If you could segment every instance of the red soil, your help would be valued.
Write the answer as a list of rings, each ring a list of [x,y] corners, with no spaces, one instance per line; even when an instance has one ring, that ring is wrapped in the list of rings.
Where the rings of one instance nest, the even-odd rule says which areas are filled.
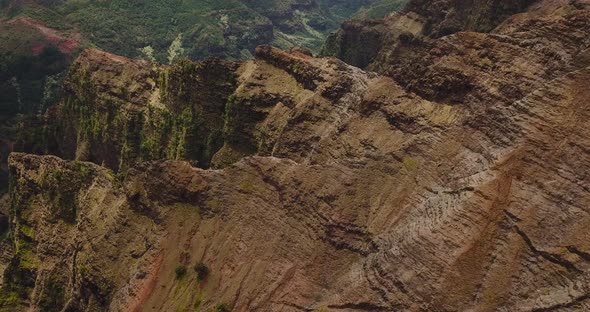
[[[124,310],[127,311],[137,312],[141,312],[143,307],[145,303],[149,298],[156,284],[159,272],[164,258],[162,254],[159,254],[155,259],[148,269],[147,276],[139,286],[138,284],[138,289],[137,294],[134,298],[130,298],[128,303]]]
[[[41,22],[26,16],[20,16],[7,22],[8,25],[22,25],[33,29],[39,32],[45,38],[46,42],[37,45],[32,48],[32,53],[36,55],[40,54],[45,46],[52,45],[58,48],[62,53],[70,55],[80,46],[80,36],[78,33],[72,37],[65,37],[59,34],[57,30],[48,27],[41,23]]]

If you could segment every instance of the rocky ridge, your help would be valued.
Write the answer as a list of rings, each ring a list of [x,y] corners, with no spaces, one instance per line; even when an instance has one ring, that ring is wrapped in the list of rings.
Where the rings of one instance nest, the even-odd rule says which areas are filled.
[[[115,311],[230,308],[234,311],[584,311],[590,309],[590,189],[590,130],[584,125],[590,114],[587,82],[590,77],[588,25],[590,8],[586,1],[541,1],[503,21],[489,33],[461,32],[439,38],[421,26],[432,22],[414,12],[386,20],[395,45],[380,49],[369,66],[380,73],[364,71],[333,58],[313,58],[304,53],[263,46],[256,50],[257,59],[242,63],[212,61],[159,68],[92,50],[85,52],[71,71],[62,104],[54,112],[47,125],[47,149],[65,158],[11,154],[11,226],[15,252],[4,274],[0,305],[7,309]],[[169,116],[173,137],[163,137],[147,157],[142,159],[142,137],[154,137],[164,116]],[[105,130],[103,120],[92,121],[101,109],[120,122]],[[198,116],[206,116],[210,123],[189,136]],[[202,280],[193,269],[201,262],[209,267],[209,275]],[[177,153],[202,144],[208,153]],[[218,143],[208,145],[204,138],[220,131]],[[108,144],[99,144],[104,132],[112,131]],[[180,277],[177,268],[188,269]],[[202,84],[215,80],[215,87]]]

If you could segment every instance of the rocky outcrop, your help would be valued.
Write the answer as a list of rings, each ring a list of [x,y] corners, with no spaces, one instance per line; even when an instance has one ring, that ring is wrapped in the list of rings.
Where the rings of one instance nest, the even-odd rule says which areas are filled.
[[[348,21],[343,23],[339,31],[329,35],[321,51],[321,55],[337,56],[347,63],[363,68],[370,64],[374,59],[382,47],[384,37],[388,36],[389,31],[386,27],[385,23],[370,20],[364,21]],[[355,43],[350,45],[347,43]]]
[[[79,83],[71,82],[70,96],[77,96],[80,106],[133,93],[124,106],[144,109],[154,93],[170,114],[179,114],[191,102],[201,109],[224,97],[222,144],[209,161],[214,170],[194,167],[191,162],[176,159],[129,162],[117,177],[104,167],[84,162],[62,160],[52,156],[12,155],[10,165],[12,183],[11,200],[14,255],[5,271],[0,306],[15,310],[143,310],[172,311],[187,309],[249,311],[581,311],[590,310],[590,188],[590,128],[585,126],[590,110],[587,15],[590,10],[583,2],[544,1],[523,14],[515,15],[489,33],[462,32],[439,39],[399,32],[398,61],[390,59],[374,63],[385,75],[364,71],[333,58],[317,59],[299,51],[284,51],[266,46],[257,49],[257,60],[241,63],[186,63],[176,71],[88,51],[89,55],[104,63]],[[214,75],[206,80],[218,82],[203,93],[193,93],[192,85],[199,85],[207,73],[233,73],[232,84]],[[103,89],[92,97],[84,97],[83,83]],[[123,91],[113,91],[113,81],[122,81]]]
[[[539,87],[541,83],[586,64],[589,44],[586,34],[589,30],[588,4],[583,1],[566,3],[558,1],[542,1],[529,7],[526,12],[492,23],[495,25],[505,21],[489,33],[469,32],[465,31],[437,39],[430,32],[428,22],[412,13],[396,15],[380,21],[376,21],[367,29],[360,32],[353,30],[348,32],[344,29],[334,36],[343,39],[334,45],[326,45],[324,52],[328,55],[335,55],[352,64],[392,77],[407,90],[431,100],[453,103],[475,104],[505,102],[518,98]],[[366,38],[365,32],[378,32],[380,45],[374,46],[359,44],[355,36]],[[362,61],[348,57],[348,52],[338,47],[358,47],[353,53],[372,56]],[[417,2],[411,2],[407,8],[418,8]],[[501,5],[499,1],[491,1],[490,6]],[[475,7],[463,5],[470,12]],[[430,14],[424,11],[416,9],[423,14]]]
[[[157,67],[144,61],[131,60],[96,50],[86,50],[73,65],[64,84],[64,100],[50,112],[46,126],[48,135],[46,139],[49,152],[70,159],[85,160],[104,165],[114,170],[125,169],[139,161],[164,158],[193,160],[206,168],[214,153],[221,147],[226,103],[234,88],[236,64],[217,60],[198,62],[183,61],[172,66]]]
[[[259,154],[270,155],[281,150],[275,146],[280,136],[284,139],[292,119],[297,119],[313,97],[322,102],[348,100],[347,94],[353,92],[353,73],[362,73],[337,60],[316,60],[303,50],[284,51],[268,46],[260,46],[256,53],[258,59],[240,64],[220,61],[191,62],[185,61],[173,66],[154,67],[144,61],[134,61],[95,50],[86,50],[74,64],[66,80],[63,100],[48,116],[46,122],[29,127],[44,133],[46,150],[63,158],[98,163],[117,171],[124,172],[138,162],[160,159],[186,159],[201,167],[223,167],[249,155]],[[29,141],[39,141],[38,136],[23,139],[22,146],[30,146]],[[297,134],[292,139],[308,146],[307,139]],[[318,118],[325,118],[329,112],[319,112]]]
[[[359,67],[364,68],[373,63],[382,49],[386,49],[392,40],[398,39],[408,41],[412,40],[414,36],[421,35],[423,30],[425,21],[421,16],[411,13],[405,14],[398,14],[379,20],[356,20],[344,22],[338,31],[329,35],[324,44],[320,53],[323,56],[335,56],[349,64]]]
[[[11,216],[12,237],[16,251],[4,273],[4,283],[0,292],[0,302],[4,310],[18,311],[29,305],[39,311],[105,311],[116,297],[116,293],[130,283],[128,272],[137,267],[148,268],[140,261],[153,254],[151,246],[156,244],[156,227],[153,220],[132,211],[112,174],[108,169],[90,163],[68,162],[50,156],[40,157],[13,153],[10,160],[11,165],[12,183],[11,203],[13,212]],[[150,272],[135,272],[140,276],[148,276]]]
[[[371,77],[358,106],[350,107],[333,128],[323,126],[325,136],[298,150],[306,156],[296,162],[283,157],[250,157],[222,170],[208,171],[194,168],[185,162],[167,161],[147,164],[131,169],[121,187],[110,184],[107,171],[88,164],[67,163],[54,158],[14,155],[11,169],[18,181],[16,194],[28,194],[17,207],[42,212],[56,224],[100,220],[90,213],[126,216],[112,219],[117,236],[108,238],[109,246],[117,245],[117,254],[133,263],[103,256],[103,250],[111,250],[98,243],[104,236],[81,232],[93,230],[93,226],[75,226],[71,237],[90,237],[90,249],[81,248],[78,254],[102,256],[83,262],[99,271],[105,258],[129,269],[119,278],[107,277],[105,293],[112,311],[138,305],[161,311],[194,306],[208,308],[224,302],[237,311],[292,311],[321,309],[338,310],[463,310],[473,308],[521,311],[551,309],[556,305],[566,311],[582,311],[588,308],[589,265],[585,209],[590,199],[585,183],[590,165],[588,154],[587,129],[580,126],[590,112],[582,100],[588,98],[581,87],[590,76],[586,68],[555,80],[513,105],[496,107],[493,112],[472,116],[463,109],[412,97],[387,78]],[[82,182],[75,200],[76,214],[58,208],[43,198],[53,187],[41,184],[44,170],[38,166],[47,166],[47,172],[65,173],[64,181],[78,179],[69,172],[85,172],[75,166],[90,167],[88,182]],[[145,226],[154,230],[142,230],[141,241],[153,233],[148,253],[133,260],[135,244],[126,240],[132,229]],[[43,228],[36,224],[35,257],[45,257]],[[192,268],[202,261],[210,270],[206,281],[199,281]],[[45,279],[35,278],[30,301],[39,298]],[[15,223],[30,225],[37,214],[23,213]],[[71,287],[88,292],[97,277],[89,275],[87,284]],[[176,279],[175,267],[188,267],[188,273]],[[96,207],[96,198],[114,198]],[[300,134],[313,129],[298,124]],[[119,213],[109,212],[112,206],[120,207]],[[51,180],[57,189],[67,188]]]
[[[499,102],[508,102],[521,97],[541,86],[544,81],[558,77],[564,73],[589,64],[586,59],[590,45],[590,38],[586,35],[590,29],[590,17],[587,5],[578,8],[575,4],[561,5],[549,2],[544,6],[532,7],[530,11],[514,17],[488,34],[469,32],[462,32],[437,40],[417,39],[407,43],[399,42],[394,49],[384,49],[369,68],[392,77],[407,89],[429,99],[447,102],[482,106]],[[563,11],[551,11],[561,6]]]
[[[514,14],[522,12],[533,3],[540,2],[539,0],[441,0],[434,1],[419,0],[412,0],[408,4],[405,10],[409,12],[414,12],[426,18],[425,33],[430,36],[435,37],[441,37],[461,31],[489,32],[505,20]]]
[[[489,32],[504,21],[516,13],[522,12],[534,3],[539,1],[533,0],[511,1],[495,0],[491,1],[468,0],[470,1],[448,0],[435,1],[411,0],[407,5],[403,13],[394,14],[383,19],[363,21],[351,21],[343,23],[338,31],[330,34],[322,48],[321,54],[325,56],[335,56],[350,64],[363,68],[376,63],[383,63],[383,55],[389,55],[396,51],[392,57],[407,57],[407,53],[416,52],[418,45],[422,44],[425,39],[442,37],[462,31]],[[403,49],[403,46],[411,43],[415,45],[412,49]],[[415,59],[420,60],[420,56]]]

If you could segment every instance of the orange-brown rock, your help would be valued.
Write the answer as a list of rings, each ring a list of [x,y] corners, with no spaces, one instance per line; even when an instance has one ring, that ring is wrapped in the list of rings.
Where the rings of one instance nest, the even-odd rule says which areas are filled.
[[[298,52],[259,47],[257,59],[236,65],[223,116],[223,142],[210,159],[212,169],[197,168],[185,160],[136,161],[116,177],[108,169],[92,163],[62,160],[56,157],[12,154],[10,161],[15,256],[5,271],[4,286],[17,300],[0,303],[13,310],[43,310],[47,305],[68,311],[158,311],[230,309],[234,311],[585,311],[590,310],[590,128],[585,125],[590,117],[588,4],[584,1],[542,1],[503,22],[489,33],[461,32],[437,39],[419,32],[400,32],[401,39],[391,53],[400,57],[375,63],[385,75],[364,71],[333,58],[313,58]],[[177,85],[182,90],[203,79],[200,65],[188,65]],[[395,26],[398,30],[420,19],[413,18]],[[201,276],[204,263],[209,273]]]

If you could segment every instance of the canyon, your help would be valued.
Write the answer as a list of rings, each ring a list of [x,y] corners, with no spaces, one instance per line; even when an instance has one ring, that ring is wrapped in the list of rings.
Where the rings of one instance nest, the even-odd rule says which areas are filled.
[[[4,273],[0,291],[0,311],[590,311],[590,109],[590,1],[411,0],[404,11],[377,20],[346,21],[326,42],[319,57],[300,47],[286,50],[266,45],[256,47],[253,60],[184,60],[167,66],[94,49],[85,49],[71,65],[56,105],[40,116],[24,121],[18,140],[4,149],[11,151],[6,170],[10,188],[0,199],[0,269]]]

